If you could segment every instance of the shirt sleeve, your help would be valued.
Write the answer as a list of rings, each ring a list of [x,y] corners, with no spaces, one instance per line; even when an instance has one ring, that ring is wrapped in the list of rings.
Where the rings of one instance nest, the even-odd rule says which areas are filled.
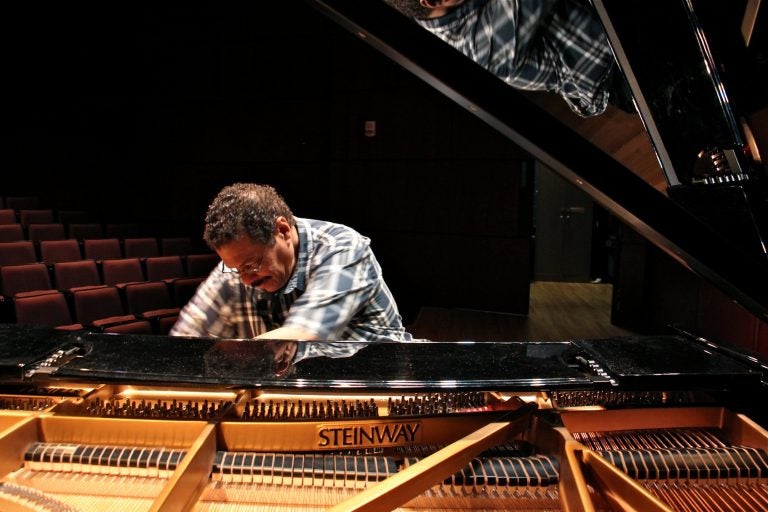
[[[315,333],[320,340],[337,340],[355,315],[377,292],[379,284],[379,271],[372,254],[367,237],[359,237],[354,244],[338,244],[325,248],[317,254],[313,255],[308,276],[306,290],[292,305],[283,325],[302,329]]]
[[[241,291],[235,274],[225,274],[216,268],[199,287],[193,297],[181,310],[177,321],[169,333],[172,336],[212,337],[224,337],[228,338],[237,337],[236,317],[241,306]]]
[[[556,4],[556,0],[504,0],[489,3],[487,7],[489,12],[485,13],[484,37],[488,42],[489,48],[483,52],[489,60],[486,64],[486,68],[492,71],[513,86],[528,90],[551,89],[555,84],[555,64],[550,56],[551,50],[541,43],[546,39],[541,36],[546,30]]]

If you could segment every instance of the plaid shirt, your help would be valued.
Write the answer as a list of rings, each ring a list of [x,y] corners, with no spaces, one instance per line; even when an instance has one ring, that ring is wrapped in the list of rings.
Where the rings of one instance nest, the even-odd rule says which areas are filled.
[[[594,13],[576,0],[468,0],[443,16],[432,19],[416,19],[418,23],[515,88],[530,90],[557,91],[577,115],[585,117],[602,113],[607,107],[609,78],[615,62],[602,26]]]
[[[299,253],[295,270],[285,287],[277,292],[271,293],[243,284],[238,274],[222,272],[221,265],[214,269],[182,311],[170,334],[176,336],[200,336],[247,339],[282,326],[300,328],[314,333],[322,340],[346,340],[342,343],[302,344],[302,353],[297,354],[296,360],[317,355],[340,357],[351,355],[365,344],[347,342],[379,340],[410,341],[412,336],[405,331],[395,301],[383,279],[381,269],[369,245],[371,241],[347,226],[323,221],[296,218],[299,241]]]

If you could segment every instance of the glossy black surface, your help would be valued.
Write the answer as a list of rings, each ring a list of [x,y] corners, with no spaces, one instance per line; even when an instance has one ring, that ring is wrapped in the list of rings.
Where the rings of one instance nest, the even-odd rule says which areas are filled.
[[[668,336],[630,337],[589,340],[581,340],[576,342],[604,365],[612,377],[625,388],[642,388],[649,385],[665,388],[678,387],[720,389],[757,389],[760,383],[760,372],[725,355],[716,352],[711,348],[682,337]]]
[[[58,350],[69,345],[73,342],[77,342],[78,336],[62,331],[55,331],[45,327],[20,326],[13,324],[0,324],[0,380],[14,380],[22,378],[27,370],[49,357]]]
[[[94,334],[80,338],[85,353],[61,366],[50,378],[129,383],[142,382],[164,383],[168,385],[207,385],[231,387],[300,388],[332,389],[337,388],[385,389],[528,389],[590,386],[594,383],[591,377],[568,363],[577,350],[570,342],[536,343],[372,343],[362,348],[353,357],[318,357],[301,360],[287,368],[276,361],[275,355],[284,344],[297,341],[242,340]]]
[[[598,0],[596,4],[604,6],[615,33],[612,38],[612,45],[624,55],[623,70],[633,78],[635,96],[643,96],[648,110],[641,109],[641,114],[658,128],[658,135],[654,142],[659,150],[663,150],[670,156],[664,172],[673,173],[679,183],[691,184],[697,154],[704,149],[741,147],[743,142],[730,99],[712,57],[708,42],[694,10],[686,2],[675,0]]]
[[[734,246],[765,260],[768,234],[768,217],[765,169],[746,155],[746,143],[737,119],[746,115],[737,110],[738,102],[729,94],[735,75],[727,83],[721,73],[730,69],[723,61],[723,52],[716,52],[710,41],[718,39],[707,30],[726,23],[703,27],[694,5],[681,1],[655,0],[593,0],[608,30],[609,39],[636,98],[639,111],[666,176],[669,197],[723,236]],[[727,27],[719,26],[720,31],[728,31]],[[712,159],[713,153],[721,158]]]
[[[652,388],[697,386],[716,389],[757,387],[761,373],[704,345],[680,336],[631,337],[555,342],[428,342],[363,344],[354,355],[347,357],[322,356],[303,359],[288,366],[277,357],[287,345],[308,342],[268,340],[241,340],[91,333],[68,333],[51,329],[4,326],[0,329],[0,352],[4,369],[17,369],[3,372],[2,383],[45,383],[62,380],[103,383],[211,386],[224,388],[414,390],[421,391],[458,389],[513,390],[592,389],[611,386]],[[321,342],[311,342],[322,350],[334,345]]]

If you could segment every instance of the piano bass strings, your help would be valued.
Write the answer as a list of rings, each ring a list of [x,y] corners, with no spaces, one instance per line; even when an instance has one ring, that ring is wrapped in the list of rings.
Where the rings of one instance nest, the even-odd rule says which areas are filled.
[[[715,512],[768,510],[768,435],[764,430],[743,416],[718,408],[692,408],[646,409],[581,412],[563,412],[562,417],[565,425],[576,441],[638,483],[665,506],[677,511],[710,511]]]

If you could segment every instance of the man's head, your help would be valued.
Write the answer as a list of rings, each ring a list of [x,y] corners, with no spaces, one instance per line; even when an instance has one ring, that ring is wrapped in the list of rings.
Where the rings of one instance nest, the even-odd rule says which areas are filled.
[[[204,240],[222,259],[226,271],[238,273],[245,284],[262,288],[267,291],[273,292],[283,287],[292,275],[296,261],[298,237],[293,228],[296,222],[292,212],[283,199],[272,187],[258,184],[236,183],[221,190],[209,206],[205,220]]]
[[[205,219],[204,241],[214,250],[227,243],[247,235],[255,242],[269,245],[274,242],[275,220],[281,215],[292,225],[296,223],[290,208],[272,186],[248,183],[236,183],[222,189],[209,206]]]
[[[453,8],[464,3],[465,0],[384,0],[389,4],[404,14],[413,18],[421,19],[434,18],[442,16],[446,14]]]

